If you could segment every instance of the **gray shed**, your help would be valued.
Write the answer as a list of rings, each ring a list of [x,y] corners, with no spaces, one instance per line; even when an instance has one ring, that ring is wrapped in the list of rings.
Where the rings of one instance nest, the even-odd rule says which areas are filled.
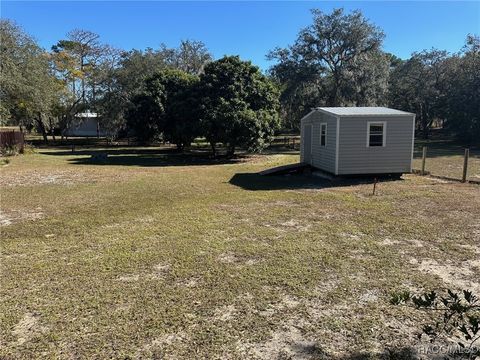
[[[363,174],[397,174],[411,172],[413,153],[415,121],[415,114],[383,107],[318,107],[301,119],[301,162],[307,163],[317,168],[336,175]]]

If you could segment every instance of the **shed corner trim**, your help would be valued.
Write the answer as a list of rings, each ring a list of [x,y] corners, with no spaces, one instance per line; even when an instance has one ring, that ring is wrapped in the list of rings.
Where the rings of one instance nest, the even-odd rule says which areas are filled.
[[[410,173],[412,173],[413,169],[413,164],[414,150],[415,132],[416,114],[413,114],[412,118],[413,122],[412,127],[412,141],[411,150],[410,169]]]
[[[335,116],[336,120],[336,142],[335,161],[335,175],[338,175],[339,155],[339,142],[340,124],[340,116]]]

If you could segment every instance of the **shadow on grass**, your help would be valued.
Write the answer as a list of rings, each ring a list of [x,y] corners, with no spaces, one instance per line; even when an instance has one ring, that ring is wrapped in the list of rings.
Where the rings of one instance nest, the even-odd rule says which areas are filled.
[[[45,155],[58,156],[67,156],[72,158],[68,159],[71,164],[82,165],[97,165],[130,166],[155,167],[201,165],[232,164],[242,162],[248,159],[248,155],[238,155],[232,158],[221,156],[213,158],[207,150],[198,150],[181,153],[174,148],[156,148],[158,149],[146,148],[141,149],[135,148],[112,148],[110,149],[86,149],[73,151],[64,149],[57,151],[46,151],[41,153]],[[94,155],[109,154],[103,161],[91,159]]]
[[[344,177],[339,177],[329,180],[308,174],[276,175],[264,176],[257,173],[236,173],[229,181],[230,184],[240,187],[243,189],[252,191],[261,190],[284,190],[307,189],[316,189],[340,187],[352,186],[364,184],[374,184],[376,178],[379,183],[389,181],[401,181],[402,179],[397,176],[390,176],[386,175],[378,176],[366,176]]]
[[[370,359],[407,360],[418,359],[417,351],[412,347],[407,346],[403,347],[385,348],[382,353],[377,353],[373,354],[368,352],[353,352],[349,354],[334,355],[326,351],[316,344],[298,342],[291,345],[290,349],[294,354],[293,358],[323,359],[336,360],[366,360]]]

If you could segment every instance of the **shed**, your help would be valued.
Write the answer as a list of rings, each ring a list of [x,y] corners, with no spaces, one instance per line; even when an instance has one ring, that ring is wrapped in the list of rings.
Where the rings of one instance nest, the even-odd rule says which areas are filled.
[[[398,174],[411,172],[412,167],[415,121],[415,114],[383,107],[317,107],[301,119],[301,162],[309,164],[318,169],[337,175],[370,174]]]
[[[65,133],[66,136],[85,137],[99,137],[108,136],[107,132],[101,129],[98,115],[95,113],[88,111],[82,113],[78,113],[74,116],[74,120],[66,130]]]

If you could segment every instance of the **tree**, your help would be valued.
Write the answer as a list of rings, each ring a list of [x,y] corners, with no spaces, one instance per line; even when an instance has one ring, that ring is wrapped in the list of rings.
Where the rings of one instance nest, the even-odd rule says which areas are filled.
[[[133,98],[133,107],[128,116],[129,125],[141,141],[148,142],[161,135],[164,139],[176,144],[178,149],[182,150],[189,145],[198,134],[199,130],[194,90],[199,78],[179,70],[165,69],[146,80],[145,91]]]
[[[480,143],[480,36],[468,35],[465,46],[460,53],[448,60],[448,87],[446,91],[446,96],[447,110],[446,108],[447,128],[450,130],[462,141],[469,143]]]
[[[59,41],[56,45],[52,46],[52,57],[57,77],[63,81],[70,91],[63,99],[64,106],[63,125],[65,130],[73,120],[76,113],[80,112],[87,109],[94,110],[98,103],[103,103],[101,101],[104,94],[111,88],[113,71],[117,66],[120,56],[120,52],[116,49],[106,44],[101,43],[99,39],[99,35],[89,31],[80,29],[74,29],[67,34],[67,39]],[[109,120],[109,116],[101,116],[102,121]]]
[[[288,99],[287,104],[282,100],[282,105],[288,107],[291,100],[298,96],[302,98],[304,93],[308,96],[315,94],[316,105],[338,106],[355,105],[375,105],[384,102],[387,85],[389,60],[381,51],[381,47],[384,36],[383,32],[377,27],[369,22],[360,11],[355,11],[349,14],[345,14],[343,9],[334,9],[330,15],[319,10],[313,9],[313,24],[300,31],[295,43],[286,49],[276,49],[268,55],[269,59],[275,59],[279,62],[272,67],[271,71],[278,79],[287,79],[284,89],[290,96],[282,95],[282,99]],[[293,77],[288,76],[295,73]],[[298,118],[294,119],[298,123]]]
[[[391,75],[389,89],[389,99],[390,105],[417,114],[416,120],[418,129],[422,132],[423,137],[427,140],[431,128],[435,120],[440,118],[444,118],[446,111],[447,67],[447,61],[449,54],[445,51],[433,49],[429,51],[425,50],[419,53],[414,53],[410,59],[395,68]]]
[[[213,58],[203,42],[192,40],[182,40],[178,48],[173,50],[172,55],[172,59],[173,67],[193,75],[198,75],[202,72],[205,65],[213,59]]]
[[[345,73],[344,77],[346,81],[344,88],[345,97],[350,99],[350,103],[356,106],[375,106],[381,104],[385,104],[387,101],[389,70],[390,61],[387,55],[380,51],[371,51],[371,52],[361,55],[352,61],[352,64]]]
[[[17,125],[31,127],[36,126],[41,133],[46,143],[48,130],[54,128],[56,119],[54,114],[59,105],[59,98],[63,88],[52,73],[49,61],[49,55],[38,46],[35,41],[18,26],[9,20],[0,20],[0,34],[2,42],[0,57],[1,68],[0,85],[1,90],[0,94],[2,119],[8,119]]]
[[[198,118],[197,87],[199,79],[197,76],[189,74],[180,70],[164,70],[151,80],[156,86],[158,93],[163,90],[164,96],[163,132],[165,140],[175,144],[180,151],[186,147],[190,146],[191,142],[198,136],[200,131]]]
[[[289,49],[276,49],[267,55],[268,60],[277,59],[278,63],[269,69],[269,76],[277,83],[280,90],[280,100],[281,106],[280,110],[283,121],[283,126],[289,129],[299,130],[300,124],[299,119],[308,113],[312,107],[325,105],[325,83],[323,73],[314,66],[300,59],[299,55],[293,52]]]
[[[200,77],[199,95],[201,96],[201,116],[202,130],[207,140],[211,145],[214,156],[216,155],[216,144],[221,142],[227,145],[229,157],[233,155],[236,147],[241,146],[253,151],[261,150],[270,139],[279,124],[278,113],[278,92],[274,84],[255,67],[249,62],[243,61],[237,56],[226,56],[219,60],[210,63],[205,66],[204,72]]]
[[[132,101],[132,105],[128,110],[126,116],[128,128],[132,130],[138,140],[142,143],[147,144],[160,136],[162,129],[162,124],[161,122],[164,110],[161,98],[155,97],[148,89],[144,94],[140,94],[135,96]]]
[[[145,95],[147,80],[157,74],[169,69],[177,69],[192,75],[200,73],[205,63],[211,60],[212,56],[202,42],[187,40],[181,42],[178,48],[169,48],[163,44],[156,50],[148,48],[144,51],[138,50],[123,52],[117,65],[111,72],[107,82],[107,88],[96,103],[97,109],[103,121],[103,128],[124,129],[127,113],[133,114],[138,109],[138,102],[142,94]],[[188,114],[184,112],[193,107],[189,104],[184,107],[180,106],[178,111],[183,113],[183,118]],[[178,135],[176,139],[170,138],[172,142],[177,143]],[[137,123],[130,118],[130,125]],[[185,123],[178,120],[177,125]],[[189,134],[184,140],[188,142]],[[134,98],[137,103],[133,104]],[[178,143],[180,147],[185,146]]]

